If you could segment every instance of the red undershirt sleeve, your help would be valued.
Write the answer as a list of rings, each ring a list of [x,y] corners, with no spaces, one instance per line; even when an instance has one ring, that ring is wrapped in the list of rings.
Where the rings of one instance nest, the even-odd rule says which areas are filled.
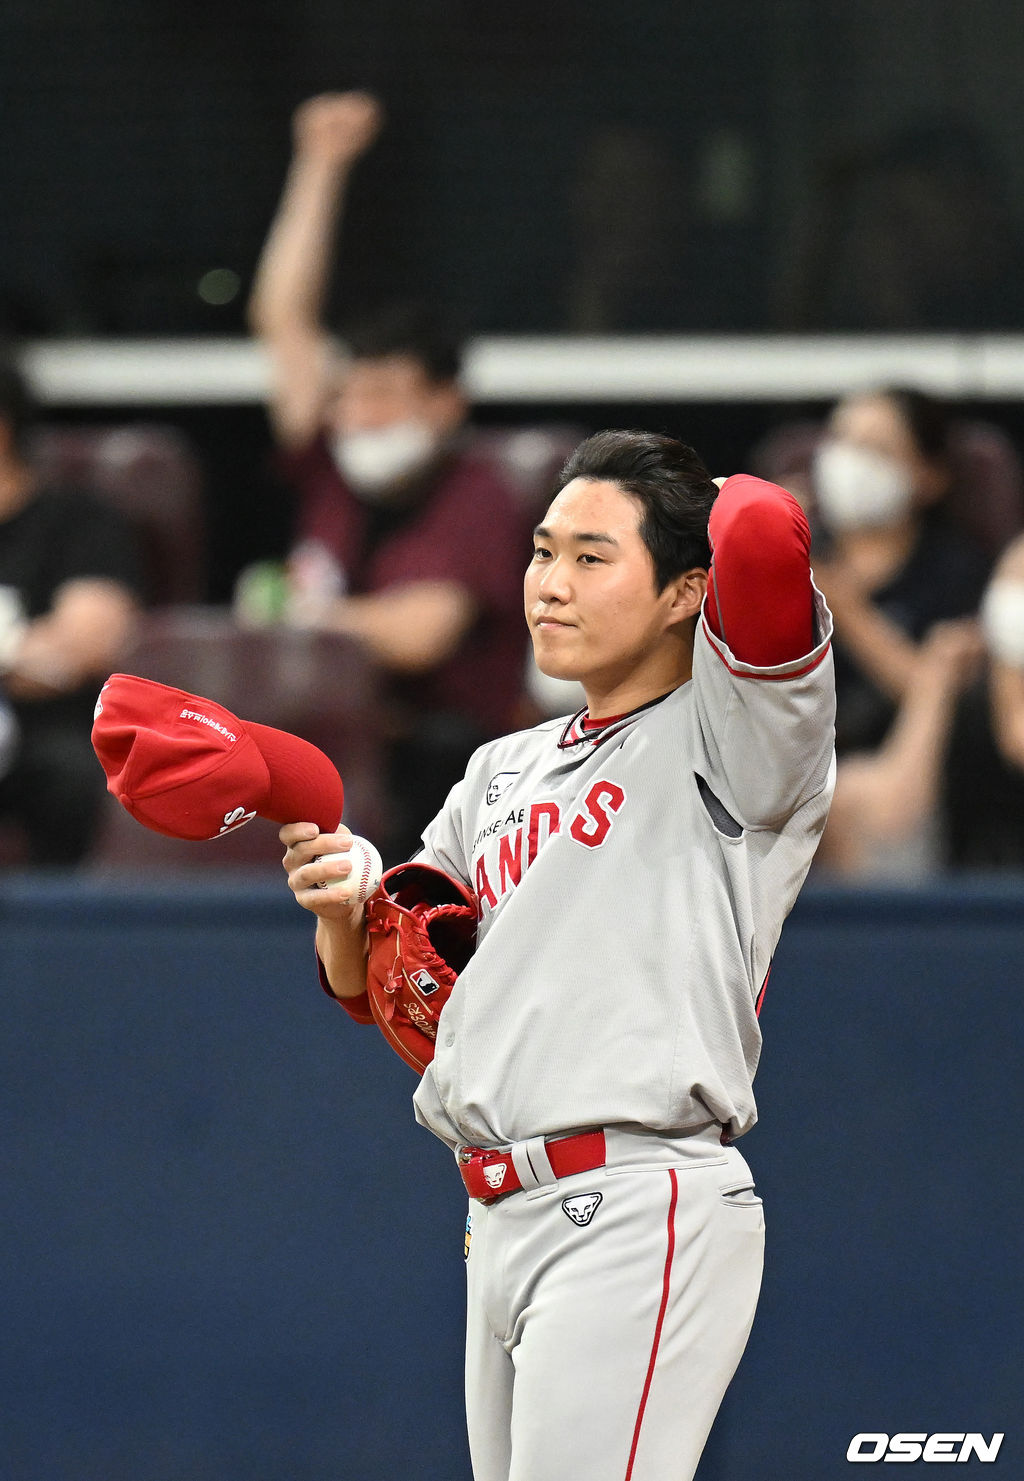
[[[746,474],[728,478],[713,506],[708,525],[712,552],[705,615],[711,629],[743,664],[766,668],[790,662],[809,653],[815,645],[812,585],[810,571],[810,533],[806,516],[795,498],[781,487]]]
[[[369,998],[366,992],[350,998],[339,998],[332,992],[323,962],[318,952],[315,953],[320,984],[326,994],[343,1008],[358,1024],[371,1024],[375,1021],[369,1004]]]

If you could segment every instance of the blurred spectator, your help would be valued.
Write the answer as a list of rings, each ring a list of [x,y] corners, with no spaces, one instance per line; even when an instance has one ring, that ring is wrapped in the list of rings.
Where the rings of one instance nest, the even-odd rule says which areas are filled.
[[[4,695],[0,691],[0,781],[10,769],[16,753],[18,730],[13,710]],[[0,631],[3,626],[5,618],[0,611]]]
[[[993,423],[968,417],[947,415],[944,439],[949,482],[942,504],[951,519],[993,560],[1009,542],[1024,526],[1024,473],[1018,453],[1007,434]],[[812,468],[815,454],[828,429],[824,423],[811,420],[784,423],[767,435],[751,453],[751,462],[759,471],[791,489],[809,508],[813,508]]]
[[[834,801],[817,860],[819,867],[848,878],[914,878],[940,867],[1024,870],[1024,540],[1022,536],[1006,550],[983,597],[981,625],[969,620],[938,624],[920,648],[895,722],[884,744],[874,754],[854,754],[840,761]]]
[[[105,784],[89,740],[96,694],[126,642],[137,607],[141,583],[139,561],[131,529],[119,513],[85,493],[43,486],[33,468],[25,446],[35,410],[27,387],[11,361],[0,362],[0,684],[17,726],[13,760],[0,782],[0,823],[17,825],[28,864],[70,866],[82,860],[91,846]]]
[[[986,677],[964,693],[956,711],[943,784],[945,862],[955,867],[1024,869],[1024,536],[1008,547],[996,568],[982,605],[982,624],[989,661]]]
[[[937,806],[957,695],[977,667],[981,652],[978,626],[971,618],[936,625],[915,654],[897,716],[884,742],[875,751],[849,753],[838,761],[836,789],[826,828],[815,861],[815,868],[846,878],[914,882],[936,871],[944,852]]]
[[[392,676],[396,733],[389,771],[398,824],[386,850],[398,858],[417,846],[416,823],[437,811],[476,744],[511,727],[523,683],[522,576],[528,545],[525,512],[466,430],[467,403],[459,384],[459,345],[428,310],[399,307],[382,311],[347,335],[344,355],[320,322],[336,231],[351,169],[381,128],[379,104],[363,93],[321,95],[300,106],[295,115],[293,157],[277,214],[267,239],[250,305],[250,323],[272,354],[274,382],[270,411],[285,473],[299,494],[298,539],[289,562],[286,619],[359,638]]]
[[[837,752],[870,750],[882,741],[907,688],[920,643],[934,624],[975,612],[987,576],[988,560],[980,544],[955,522],[950,510],[955,491],[949,414],[941,403],[920,391],[893,388],[851,395],[837,404],[811,458],[801,466],[780,467],[779,442],[755,456],[758,471],[785,484],[807,505],[816,529],[815,578],[829,601],[836,622]]]

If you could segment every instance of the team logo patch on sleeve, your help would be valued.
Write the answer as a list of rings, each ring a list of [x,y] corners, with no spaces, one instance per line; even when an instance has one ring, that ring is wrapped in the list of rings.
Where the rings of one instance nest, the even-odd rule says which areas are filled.
[[[519,774],[518,770],[508,772],[501,772],[492,777],[487,787],[486,798],[487,805],[492,805],[509,791],[515,779]]]
[[[472,1211],[467,1216],[465,1230],[464,1253],[464,1258],[468,1261],[472,1236]]]
[[[599,1191],[563,1199],[561,1205],[563,1210],[573,1223],[580,1227],[586,1227],[591,1221],[602,1199],[603,1195]]]

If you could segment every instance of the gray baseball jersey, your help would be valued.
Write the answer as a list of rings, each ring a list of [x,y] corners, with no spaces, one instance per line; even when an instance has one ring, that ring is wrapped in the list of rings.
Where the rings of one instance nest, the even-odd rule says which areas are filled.
[[[701,618],[697,626],[692,679],[661,699],[591,732],[577,721],[551,721],[483,746],[425,834],[419,858],[457,876],[477,892],[481,913],[477,949],[441,1014],[436,1050],[415,1095],[416,1117],[447,1143],[498,1146],[586,1127],[617,1126],[671,1135],[719,1122],[735,1138],[757,1119],[752,1085],[761,1045],[757,1014],[777,940],[809,867],[827,813],[834,782],[834,686],[830,648],[831,618],[820,592],[815,594],[818,646],[798,661],[763,670],[739,661]]]

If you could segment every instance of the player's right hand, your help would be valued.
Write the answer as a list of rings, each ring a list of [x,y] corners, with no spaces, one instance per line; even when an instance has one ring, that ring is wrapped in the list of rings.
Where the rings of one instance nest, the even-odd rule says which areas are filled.
[[[293,119],[294,145],[298,154],[343,168],[350,166],[370,147],[380,130],[383,120],[383,111],[378,101],[369,93],[353,92],[320,94],[305,101],[296,109]]]
[[[357,927],[363,921],[364,909],[362,902],[349,903],[338,890],[324,889],[323,885],[336,885],[350,875],[352,866],[346,859],[325,859],[324,855],[349,852],[352,831],[342,825],[333,833],[321,833],[315,823],[300,822],[283,825],[278,835],[286,850],[282,862],[288,878],[288,883],[299,904],[319,917]]]

